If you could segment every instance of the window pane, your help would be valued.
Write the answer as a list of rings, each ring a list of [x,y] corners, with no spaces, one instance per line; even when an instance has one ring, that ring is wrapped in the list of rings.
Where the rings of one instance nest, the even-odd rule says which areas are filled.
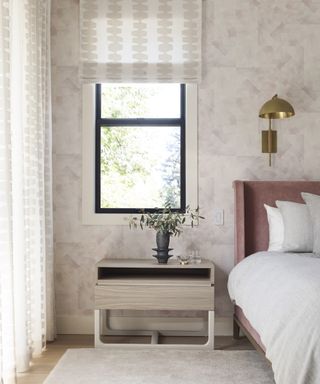
[[[180,127],[127,127],[101,127],[101,208],[163,208],[167,201],[173,208],[180,208]]]
[[[101,114],[102,118],[180,118],[180,84],[101,84]]]

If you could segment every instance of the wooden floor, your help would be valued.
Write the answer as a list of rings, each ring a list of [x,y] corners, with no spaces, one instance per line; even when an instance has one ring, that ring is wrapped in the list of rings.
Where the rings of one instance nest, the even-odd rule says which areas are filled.
[[[47,350],[43,353],[41,357],[34,359],[29,373],[19,374],[17,384],[42,384],[49,373],[57,363],[60,358],[68,348],[88,348],[93,347],[93,336],[89,335],[59,335],[56,341],[47,344]],[[215,337],[215,348],[222,350],[244,350],[253,349],[253,347],[245,337],[241,337],[239,340],[235,340],[231,337],[225,336]],[[160,339],[160,342],[167,343],[193,343],[197,344],[203,342],[203,338],[197,337],[167,337]],[[111,337],[107,339],[110,342],[148,342],[144,337],[138,337]]]

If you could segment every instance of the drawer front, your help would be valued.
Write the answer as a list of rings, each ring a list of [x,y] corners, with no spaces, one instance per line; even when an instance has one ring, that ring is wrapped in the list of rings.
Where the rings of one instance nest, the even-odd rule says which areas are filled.
[[[95,309],[125,309],[148,310],[214,310],[214,287],[203,287],[199,286],[193,287],[159,286],[124,286],[111,285],[107,286],[95,286]]]

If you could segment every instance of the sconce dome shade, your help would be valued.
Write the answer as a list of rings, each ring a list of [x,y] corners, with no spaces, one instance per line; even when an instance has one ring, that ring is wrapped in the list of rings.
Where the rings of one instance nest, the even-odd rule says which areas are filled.
[[[261,107],[259,114],[259,117],[262,118],[275,119],[279,119],[288,118],[295,115],[295,112],[291,104],[285,100],[280,98],[279,99],[277,95],[275,95]]]

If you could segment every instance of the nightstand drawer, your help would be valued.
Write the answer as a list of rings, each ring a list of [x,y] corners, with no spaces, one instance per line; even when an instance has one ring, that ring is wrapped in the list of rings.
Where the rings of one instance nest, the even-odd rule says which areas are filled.
[[[125,285],[115,285],[101,286],[97,285],[95,288],[95,309],[125,309],[148,310],[206,310],[204,311],[214,310],[214,286],[178,286],[165,286],[155,285],[151,286]]]

